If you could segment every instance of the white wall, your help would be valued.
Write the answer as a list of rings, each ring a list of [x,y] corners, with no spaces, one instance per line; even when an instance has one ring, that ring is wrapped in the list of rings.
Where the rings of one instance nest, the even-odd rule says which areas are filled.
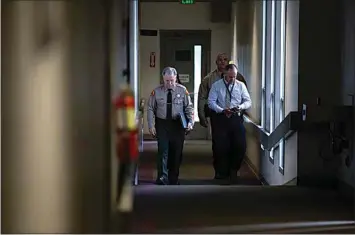
[[[237,16],[234,20],[234,25],[232,35],[233,40],[231,44],[237,48],[232,48],[235,55],[234,60],[238,61],[240,71],[246,78],[253,103],[253,105],[249,111],[250,114],[255,121],[260,122],[261,118],[262,56],[262,33],[263,25],[262,21],[263,5],[262,1],[251,2],[249,6],[245,4],[241,5],[237,1],[234,11],[234,15],[243,14],[244,22],[239,22]],[[285,142],[285,159],[284,174],[279,172],[279,154],[278,149],[274,151],[274,163],[271,163],[268,158],[269,153],[261,150],[259,142],[249,133],[247,139],[248,148],[247,155],[250,161],[270,185],[280,185],[292,180],[297,176],[297,135],[293,136]],[[287,15],[286,32],[285,85],[285,115],[298,109],[298,43],[298,1],[288,2]],[[266,63],[266,83],[270,85],[270,63]],[[275,90],[275,94],[279,83],[278,66],[276,63]],[[275,115],[278,115],[279,106],[275,105]],[[279,118],[275,118],[275,128],[280,121]],[[277,43],[276,48],[276,54],[279,52]],[[251,27],[250,31],[244,29],[246,27]],[[269,100],[267,99],[267,108],[269,108]],[[270,48],[269,43],[265,47]],[[278,29],[275,34],[279,34]],[[266,60],[271,60],[267,56]],[[267,122],[270,119],[266,118]]]
[[[232,43],[234,46],[234,59],[238,65],[239,70],[243,75],[247,82],[249,92],[253,103],[252,107],[248,110],[249,114],[254,118],[252,119],[259,121],[260,119],[260,101],[261,79],[261,42],[262,37],[261,26],[261,7],[262,1],[258,2],[252,3],[250,14],[243,15],[242,18],[247,17],[250,22],[247,26],[252,27],[252,30],[240,31],[240,28],[246,27],[244,23],[237,20],[241,18],[238,14],[242,12],[246,12],[246,10],[240,9],[242,6],[236,3],[234,9],[235,12],[234,25],[232,34],[234,39]],[[247,141],[247,155],[252,164],[255,166],[257,171],[260,171],[260,146],[252,135],[248,134]],[[250,35],[246,35],[245,32],[249,32]]]
[[[235,23],[237,20],[236,4],[234,1],[232,4],[232,10],[231,17],[232,21],[231,26],[231,59],[234,63],[238,65],[237,54],[237,41],[235,40],[233,40],[237,38],[236,32],[237,34],[237,24]]]
[[[210,23],[210,3],[198,2],[192,5],[183,5],[177,2],[173,3],[161,2],[163,3],[147,2],[141,2],[141,29],[164,30],[170,29],[185,30],[190,30],[194,29],[199,30],[211,30],[211,69],[213,69],[215,64],[215,56],[219,53],[224,52],[229,54],[231,50],[231,24],[219,23]],[[160,66],[160,47],[159,34],[157,37],[145,36],[140,36],[140,97],[148,99],[151,92],[159,83],[161,69]],[[150,52],[156,52],[156,68],[150,68],[149,63]],[[146,119],[144,133],[148,133]]]

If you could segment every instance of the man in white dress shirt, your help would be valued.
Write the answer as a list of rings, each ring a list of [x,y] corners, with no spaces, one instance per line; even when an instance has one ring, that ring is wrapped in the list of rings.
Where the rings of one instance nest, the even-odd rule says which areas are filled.
[[[222,179],[231,179],[233,183],[237,178],[237,173],[241,166],[246,150],[246,142],[245,129],[243,125],[243,117],[241,116],[241,112],[251,107],[251,99],[245,84],[236,79],[238,71],[236,64],[230,64],[226,66],[226,73],[223,79],[218,80],[213,84],[209,93],[208,102],[209,108],[216,112],[216,132],[215,145],[217,157],[219,161],[222,177]]]

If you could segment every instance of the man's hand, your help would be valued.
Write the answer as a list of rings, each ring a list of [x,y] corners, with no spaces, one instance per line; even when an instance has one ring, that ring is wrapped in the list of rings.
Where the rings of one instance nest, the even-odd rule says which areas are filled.
[[[156,130],[153,126],[152,128],[149,128],[149,132],[155,139],[156,135]]]
[[[193,124],[192,123],[188,123],[187,130],[190,131],[193,129]]]
[[[224,109],[223,112],[228,118],[232,116],[231,115],[233,114],[233,111],[230,109]]]
[[[207,119],[208,118],[204,118],[200,119],[200,125],[206,128],[208,127],[209,123]]]
[[[188,123],[187,129],[185,131],[186,136],[191,130],[192,132],[193,126],[193,124],[192,123]]]
[[[243,110],[242,110],[240,106],[238,106],[231,109],[231,111],[235,114],[239,114],[237,115],[241,116]]]
[[[224,109],[223,112],[224,114],[229,115],[227,114],[231,114],[234,112],[230,109]]]

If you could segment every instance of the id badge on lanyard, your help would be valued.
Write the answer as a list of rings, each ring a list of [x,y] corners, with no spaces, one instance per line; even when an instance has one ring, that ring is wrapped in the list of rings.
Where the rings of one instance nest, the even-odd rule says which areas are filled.
[[[233,84],[231,88],[231,90],[229,90],[229,87],[227,83],[225,81],[224,83],[226,87],[227,92],[229,93],[230,97],[229,98],[231,103],[232,97],[232,92],[234,88],[235,82]]]

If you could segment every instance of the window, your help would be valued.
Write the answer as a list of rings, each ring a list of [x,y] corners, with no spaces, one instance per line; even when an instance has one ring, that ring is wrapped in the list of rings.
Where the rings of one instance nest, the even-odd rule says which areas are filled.
[[[270,57],[270,108],[270,120],[269,118],[270,125],[270,133],[274,130],[274,126],[275,120],[274,121],[275,107],[275,67],[276,53],[275,46],[276,42],[275,38],[276,34],[276,1],[272,0],[271,5],[271,43],[270,50],[271,48]],[[273,163],[274,159],[274,152],[272,148],[269,156]]]
[[[285,47],[286,41],[286,0],[282,0],[281,3],[281,7],[280,28],[280,66],[279,70],[280,80],[280,85],[279,89],[280,103],[279,122],[281,123],[285,116],[285,106],[284,102],[285,92],[285,65],[286,59],[285,61],[286,53]],[[285,141],[286,140],[282,139],[279,148],[279,168],[281,173],[285,172],[284,171],[285,147]]]
[[[284,53],[284,44],[281,45],[281,26],[279,22],[281,14],[280,12],[279,1],[272,0],[270,1],[263,1],[263,36],[262,49],[263,47],[262,56],[262,94],[261,117],[261,125],[267,132],[272,133],[280,120],[278,113],[281,106],[278,101],[282,97],[282,101],[284,96],[279,94],[284,91],[276,92],[274,91],[279,91],[280,86],[283,86],[283,82],[284,76],[281,77],[280,72],[284,67],[284,57],[281,61],[281,54]],[[269,153],[269,158],[272,163],[274,163],[274,148]],[[282,45],[283,49],[281,50]]]
[[[267,132],[271,132],[270,128],[271,108],[271,95],[273,88],[272,89],[271,78],[272,72],[271,68],[273,64],[272,60],[273,48],[273,44],[272,27],[273,26],[272,19],[273,19],[272,4],[273,0],[269,1],[265,1],[266,3],[266,31],[265,54],[265,62],[264,60],[265,68],[265,88],[264,86],[265,92],[265,98],[264,102],[265,108],[265,113],[264,128]]]
[[[275,38],[276,34],[276,0],[272,0],[270,1],[265,1],[266,13],[266,22],[265,26],[266,34],[266,41],[264,45],[265,47],[265,59],[263,63],[264,69],[264,86],[262,90],[263,94],[263,108],[262,113],[264,113],[264,128],[267,132],[271,133],[274,129],[275,119],[274,121],[275,103],[275,63],[276,53],[275,46],[276,42]],[[270,162],[274,163],[273,151],[272,149],[269,153]]]
[[[194,120],[195,122],[199,122],[199,118],[197,114],[198,112],[197,107],[198,109],[198,99],[197,99],[199,87],[201,82],[202,64],[202,46],[200,45],[195,45],[194,48],[194,94],[193,98],[194,108]]]
[[[262,30],[262,60],[261,105],[261,125],[268,133],[272,133],[277,126],[282,122],[285,116],[285,73],[286,51],[286,14],[287,4],[286,0],[282,0],[278,1],[274,0],[263,1]],[[278,157],[278,164],[279,170],[282,174],[284,173],[285,157],[285,141],[283,138],[278,146],[279,148],[277,153],[273,148],[269,153],[269,160],[274,164],[274,150]]]
[[[265,83],[266,77],[266,39],[267,19],[267,1],[263,1],[263,5],[262,28],[262,70],[261,72],[262,76],[262,80],[261,84],[262,86],[261,93],[262,91],[261,98],[261,127],[265,129],[266,117],[265,119],[266,105],[266,81]]]

